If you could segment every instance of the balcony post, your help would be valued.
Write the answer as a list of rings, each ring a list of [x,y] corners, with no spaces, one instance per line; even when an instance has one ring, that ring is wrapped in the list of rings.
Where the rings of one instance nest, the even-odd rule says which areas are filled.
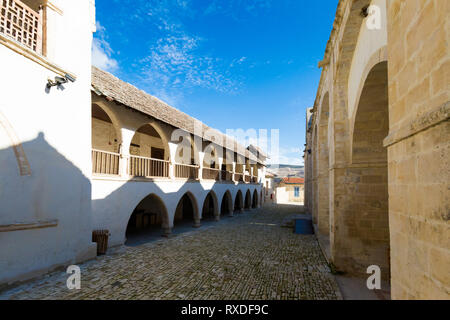
[[[205,153],[203,151],[199,151],[198,153],[199,159],[199,166],[198,179],[201,180],[203,179],[203,171],[204,165],[203,160],[204,162]]]
[[[131,142],[135,132],[126,128],[121,128],[120,131],[121,131],[122,141],[121,141],[119,153],[120,153],[120,161],[119,159],[120,164],[119,175],[122,177],[126,177],[129,175],[128,170],[128,166],[130,157],[130,153],[129,151]]]
[[[175,160],[178,144],[171,142],[168,143],[170,156],[169,169],[169,178],[171,179],[175,179]]]
[[[236,172],[236,161],[233,161],[232,166],[232,179],[230,179],[234,182],[236,182],[235,176]]]
[[[219,173],[219,177],[218,181],[222,181],[222,166],[224,161],[223,157],[218,157],[218,161],[219,171],[220,169]]]

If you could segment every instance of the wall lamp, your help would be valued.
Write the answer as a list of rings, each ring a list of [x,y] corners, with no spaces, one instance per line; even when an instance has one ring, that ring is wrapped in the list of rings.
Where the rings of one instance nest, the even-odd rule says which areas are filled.
[[[71,82],[75,82],[76,80],[74,77],[66,73],[64,77],[59,76],[55,76],[54,80],[53,80],[50,78],[48,78],[47,83],[47,88],[49,89],[54,86],[59,86],[66,83]]]

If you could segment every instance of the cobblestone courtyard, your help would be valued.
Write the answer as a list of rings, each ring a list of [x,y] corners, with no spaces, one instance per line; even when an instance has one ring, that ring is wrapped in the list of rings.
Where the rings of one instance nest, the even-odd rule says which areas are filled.
[[[339,298],[338,287],[328,267],[314,236],[297,235],[293,233],[291,228],[282,228],[281,223],[289,216],[300,212],[300,206],[272,206],[268,205],[262,208],[236,215],[235,217],[223,217],[220,222],[208,225],[183,234],[133,247],[123,247],[109,251],[107,255],[81,265],[81,290],[68,290],[66,286],[67,274],[63,271],[55,272],[0,294],[0,299],[335,299]]]

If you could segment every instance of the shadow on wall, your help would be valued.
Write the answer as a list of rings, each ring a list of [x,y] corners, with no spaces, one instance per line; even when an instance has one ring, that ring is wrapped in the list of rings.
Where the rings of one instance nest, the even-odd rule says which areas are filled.
[[[0,234],[0,282],[13,281],[19,275],[22,279],[33,276],[33,274],[48,271],[49,266],[55,266],[84,260],[91,258],[93,245],[91,241],[91,185],[89,180],[80,169],[48,143],[43,133],[39,133],[35,139],[22,143],[23,154],[17,153],[17,149],[12,145],[0,151],[0,200],[1,206],[0,225],[2,226]],[[21,175],[20,165],[23,155],[29,160],[29,175]],[[0,131],[0,141],[8,141],[6,133]]]

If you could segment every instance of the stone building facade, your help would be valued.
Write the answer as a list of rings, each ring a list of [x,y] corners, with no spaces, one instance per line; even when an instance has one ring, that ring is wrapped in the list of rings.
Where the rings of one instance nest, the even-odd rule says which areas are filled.
[[[305,154],[306,179],[305,204],[310,211],[321,235],[326,239],[321,245],[329,247],[330,260],[338,270],[362,276],[369,265],[379,265],[385,280],[390,281],[392,299],[450,299],[450,242],[449,233],[450,187],[450,155],[449,92],[450,54],[448,43],[450,36],[450,2],[445,0],[340,0],[331,35],[327,45],[324,59],[319,63],[322,73],[311,119],[308,124]]]

